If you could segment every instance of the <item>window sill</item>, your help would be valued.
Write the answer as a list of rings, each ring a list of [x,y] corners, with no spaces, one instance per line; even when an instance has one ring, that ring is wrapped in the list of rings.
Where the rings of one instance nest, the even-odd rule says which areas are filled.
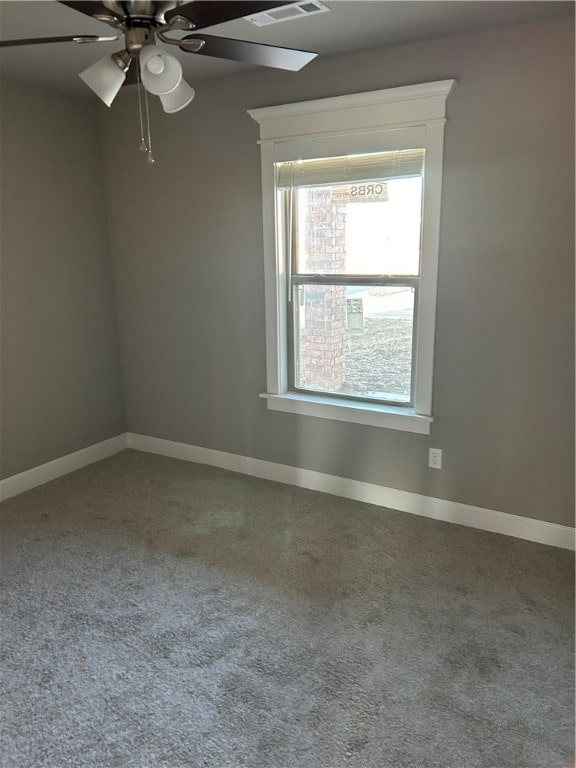
[[[320,395],[301,394],[289,392],[282,394],[263,393],[259,396],[266,399],[268,409],[278,411],[385,428],[411,432],[421,434],[429,434],[433,417],[416,414],[413,409],[379,404],[324,397]]]

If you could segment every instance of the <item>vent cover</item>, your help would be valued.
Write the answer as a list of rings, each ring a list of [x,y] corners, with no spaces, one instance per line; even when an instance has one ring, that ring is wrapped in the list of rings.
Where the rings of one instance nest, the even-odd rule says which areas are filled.
[[[304,0],[304,1],[285,6],[280,7],[245,17],[246,20],[260,27],[287,21],[315,14],[328,12],[330,9],[324,3],[319,0]]]

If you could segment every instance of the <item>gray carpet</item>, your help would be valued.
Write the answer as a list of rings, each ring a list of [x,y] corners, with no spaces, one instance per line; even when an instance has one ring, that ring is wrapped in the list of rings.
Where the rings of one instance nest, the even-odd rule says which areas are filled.
[[[3,503],[3,765],[7,768],[186,768],[340,768],[567,768],[573,754],[574,700],[573,651],[573,560],[570,552],[395,512],[203,466],[128,451]]]

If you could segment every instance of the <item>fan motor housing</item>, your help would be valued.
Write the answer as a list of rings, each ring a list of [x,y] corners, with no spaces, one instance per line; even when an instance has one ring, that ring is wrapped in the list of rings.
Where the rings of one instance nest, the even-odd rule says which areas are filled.
[[[122,20],[127,28],[136,27],[153,27],[163,25],[165,13],[182,4],[176,0],[169,0],[154,2],[146,0],[128,0],[124,1],[110,0],[104,0],[103,5],[116,17]]]

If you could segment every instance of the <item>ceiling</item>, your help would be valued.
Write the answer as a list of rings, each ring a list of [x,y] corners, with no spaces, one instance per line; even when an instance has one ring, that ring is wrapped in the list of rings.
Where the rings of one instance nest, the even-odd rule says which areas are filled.
[[[243,19],[212,27],[209,33],[252,41],[317,51],[322,57],[463,33],[480,29],[535,20],[574,13],[574,2],[515,0],[508,2],[497,0],[393,0],[324,0],[332,11],[260,28]],[[0,54],[0,71],[3,77],[48,86],[73,95],[97,99],[78,77],[78,73],[103,56],[121,49],[121,42],[86,45],[71,43],[50,44],[3,49]],[[0,0],[0,38],[5,39],[59,35],[93,34],[110,35],[110,27],[53,0]],[[170,52],[178,56],[182,62],[186,79],[194,86],[200,81],[246,71],[249,66],[182,52],[176,47],[171,47]]]

